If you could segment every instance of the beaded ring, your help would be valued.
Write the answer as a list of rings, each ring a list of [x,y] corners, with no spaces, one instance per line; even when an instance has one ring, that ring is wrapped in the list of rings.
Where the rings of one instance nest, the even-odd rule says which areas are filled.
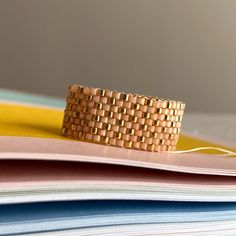
[[[130,148],[148,151],[175,151],[179,136],[182,119],[185,107],[185,104],[179,101],[174,101],[162,99],[155,97],[148,97],[141,95],[112,91],[107,89],[91,88],[72,84],[69,88],[69,93],[67,99],[67,105],[65,110],[62,131],[62,135],[68,137],[75,139],[82,139],[119,147]]]

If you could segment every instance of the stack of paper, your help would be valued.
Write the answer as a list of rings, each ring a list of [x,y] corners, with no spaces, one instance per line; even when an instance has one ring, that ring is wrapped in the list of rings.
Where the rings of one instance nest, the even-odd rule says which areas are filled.
[[[218,153],[212,154],[201,153],[195,154],[173,154],[155,153],[124,149],[85,142],[73,141],[59,136],[62,121],[64,102],[38,96],[1,91],[0,96],[0,190],[0,235],[157,235],[236,235],[236,160],[231,157],[221,157]],[[179,144],[179,149],[201,146],[215,146],[207,142],[182,135]]]

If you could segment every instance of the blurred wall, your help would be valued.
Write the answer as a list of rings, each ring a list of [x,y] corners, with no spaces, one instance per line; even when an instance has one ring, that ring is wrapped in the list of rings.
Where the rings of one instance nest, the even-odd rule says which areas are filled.
[[[0,87],[56,96],[64,97],[69,84],[75,83],[79,84],[159,96],[181,100],[187,102],[187,111],[236,112],[236,98],[235,94],[236,82],[236,0],[230,0],[68,0],[0,0]]]

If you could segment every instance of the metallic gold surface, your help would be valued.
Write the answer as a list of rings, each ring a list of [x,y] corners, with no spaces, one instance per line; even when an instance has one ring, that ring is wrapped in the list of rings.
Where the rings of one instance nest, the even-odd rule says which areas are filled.
[[[106,89],[92,88],[75,85],[70,85],[68,95],[66,109],[64,112],[64,117],[62,131],[62,135],[68,137],[75,139],[83,139],[97,142],[109,145],[121,147],[138,149],[148,151],[175,151],[179,136],[182,119],[185,107],[184,103],[177,101],[172,101],[159,98],[113,91]]]

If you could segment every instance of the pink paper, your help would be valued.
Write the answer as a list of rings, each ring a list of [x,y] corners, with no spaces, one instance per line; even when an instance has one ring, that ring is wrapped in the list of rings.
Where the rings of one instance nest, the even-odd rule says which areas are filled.
[[[222,175],[227,175],[236,176],[236,159],[228,157],[221,157],[214,155],[192,154],[173,154],[148,152],[114,147],[90,143],[84,142],[65,140],[44,139],[40,138],[16,137],[2,137],[0,139],[0,160],[8,159],[49,160],[71,161],[75,162],[100,163],[121,165],[128,166],[133,166],[145,168],[192,173]]]

